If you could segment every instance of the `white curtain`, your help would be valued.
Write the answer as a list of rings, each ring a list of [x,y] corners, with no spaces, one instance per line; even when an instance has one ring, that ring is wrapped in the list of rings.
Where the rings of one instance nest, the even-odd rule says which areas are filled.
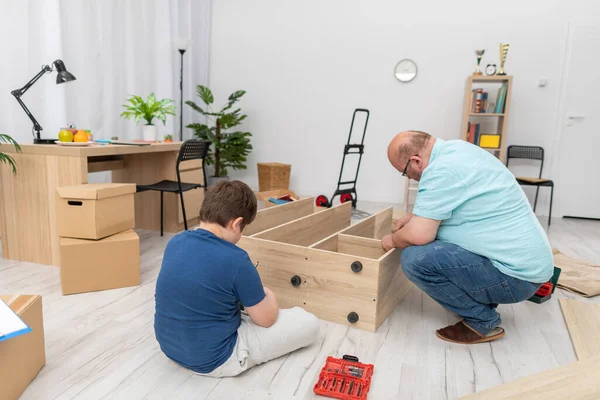
[[[191,43],[184,55],[183,100],[195,99],[195,85],[208,83],[211,9],[211,0],[0,0],[0,40],[3,59],[0,77],[0,133],[6,133],[23,143],[32,143],[31,122],[10,92],[21,87],[41,70],[42,65],[51,65],[57,59],[63,60],[68,71],[76,77],[75,81],[57,85],[55,71],[44,76],[21,98],[43,128],[41,136],[45,138],[57,138],[59,128],[71,123],[82,129],[91,129],[95,139],[108,139],[113,136],[125,139],[141,138],[141,126],[120,117],[126,99],[131,93],[145,97],[152,92],[159,98],[169,98],[176,101],[177,115],[168,117],[166,126],[156,120],[159,138],[167,134],[179,137],[180,95],[180,54],[175,44],[177,38],[188,39]],[[185,125],[192,121],[203,121],[196,113],[183,104],[183,140],[193,135]]]

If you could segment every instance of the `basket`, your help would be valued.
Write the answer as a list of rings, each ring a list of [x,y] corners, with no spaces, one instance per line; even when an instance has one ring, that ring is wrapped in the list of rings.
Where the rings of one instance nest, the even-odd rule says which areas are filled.
[[[258,168],[259,190],[260,192],[272,190],[283,189],[287,190],[289,186],[291,169],[291,165],[280,163],[257,163]]]
[[[270,201],[271,198],[278,198],[285,195],[289,195],[296,199],[301,199],[298,195],[292,191],[287,189],[278,189],[262,192],[255,192],[256,198],[264,202],[265,209],[266,208],[278,205],[275,203]]]

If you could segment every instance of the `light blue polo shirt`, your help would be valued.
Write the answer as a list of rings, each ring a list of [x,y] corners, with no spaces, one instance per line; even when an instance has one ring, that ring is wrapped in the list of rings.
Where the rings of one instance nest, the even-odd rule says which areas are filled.
[[[423,171],[413,212],[417,216],[442,221],[437,234],[437,239],[455,244],[473,253],[487,257],[503,274],[535,283],[546,282],[552,277],[554,268],[552,251],[546,235],[534,213],[526,196],[513,175],[500,160],[487,151],[463,140],[448,140],[436,139],[428,166]]]

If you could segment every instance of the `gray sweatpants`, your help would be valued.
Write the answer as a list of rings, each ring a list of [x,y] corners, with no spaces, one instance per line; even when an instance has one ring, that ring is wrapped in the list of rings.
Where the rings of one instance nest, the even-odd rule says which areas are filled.
[[[231,356],[226,362],[210,373],[198,375],[220,378],[236,376],[254,366],[271,360],[301,348],[309,346],[318,338],[320,324],[317,317],[301,308],[296,307],[289,309],[281,309],[276,322],[269,329],[257,325],[251,321],[250,317],[243,313],[240,327],[238,329],[238,338]]]

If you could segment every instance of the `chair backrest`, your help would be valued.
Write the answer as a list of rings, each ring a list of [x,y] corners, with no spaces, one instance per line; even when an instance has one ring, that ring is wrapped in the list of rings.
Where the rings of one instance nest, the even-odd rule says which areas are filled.
[[[205,159],[209,149],[210,142],[204,141],[197,139],[190,139],[185,141],[182,145],[180,149],[177,164],[178,167],[180,162],[185,161],[197,159]]]
[[[181,146],[176,164],[176,174],[178,183],[181,184],[180,163],[184,161],[199,159],[202,159],[202,169],[204,190],[206,191],[207,186],[207,182],[205,164],[207,154],[210,146],[210,142],[197,139],[188,139]]]
[[[541,179],[544,160],[544,148],[537,146],[530,146],[512,145],[507,148],[506,166],[508,167],[509,160],[512,158],[515,159],[525,159],[536,160],[541,161],[540,168],[539,177]]]

